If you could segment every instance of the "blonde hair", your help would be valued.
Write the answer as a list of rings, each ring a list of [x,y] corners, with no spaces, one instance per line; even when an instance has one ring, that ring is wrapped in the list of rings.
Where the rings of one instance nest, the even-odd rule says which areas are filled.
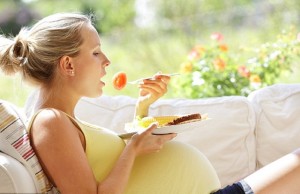
[[[56,73],[57,64],[59,63],[60,58],[67,55],[73,57],[79,54],[79,48],[83,41],[83,38],[80,33],[83,25],[91,23],[91,18],[82,14],[68,13],[53,14],[39,21],[30,29],[26,28],[22,28],[18,35],[14,38],[0,36],[0,67],[4,73],[10,75],[20,72],[22,75],[24,80],[34,84],[43,84],[52,83]]]

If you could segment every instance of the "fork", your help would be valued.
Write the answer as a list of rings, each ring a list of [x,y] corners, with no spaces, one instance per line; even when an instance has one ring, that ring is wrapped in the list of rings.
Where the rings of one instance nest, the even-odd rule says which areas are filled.
[[[145,77],[147,78],[142,78],[132,81],[127,82],[127,83],[132,84],[137,84],[144,80],[153,80],[153,77]],[[160,74],[158,75],[172,76],[180,75],[180,73],[172,73],[168,74]]]

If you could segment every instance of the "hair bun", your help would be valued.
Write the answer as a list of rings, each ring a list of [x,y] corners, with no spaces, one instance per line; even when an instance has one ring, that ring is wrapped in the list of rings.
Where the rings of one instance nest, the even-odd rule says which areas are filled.
[[[14,45],[11,47],[10,54],[13,59],[14,62],[20,66],[26,65],[27,61],[28,61],[29,49],[28,41],[26,39],[24,30],[20,31],[20,32],[18,36],[17,35],[14,41]]]

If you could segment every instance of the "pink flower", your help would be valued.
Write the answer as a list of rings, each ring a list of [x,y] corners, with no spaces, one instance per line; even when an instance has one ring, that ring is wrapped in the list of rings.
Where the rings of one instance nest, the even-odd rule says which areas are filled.
[[[200,58],[204,51],[205,50],[202,46],[198,45],[197,46],[196,45],[188,55],[188,59],[191,60],[195,60]]]
[[[250,76],[250,72],[247,68],[247,67],[243,65],[238,67],[238,71],[239,75],[243,76],[241,77],[249,78]]]
[[[300,33],[298,33],[297,36],[297,41],[300,42]]]
[[[221,33],[215,33],[211,34],[210,38],[217,41],[222,41],[224,37],[223,36]]]
[[[188,58],[190,60],[194,60],[195,59],[200,58],[200,53],[199,53],[195,50],[193,50],[189,53]]]

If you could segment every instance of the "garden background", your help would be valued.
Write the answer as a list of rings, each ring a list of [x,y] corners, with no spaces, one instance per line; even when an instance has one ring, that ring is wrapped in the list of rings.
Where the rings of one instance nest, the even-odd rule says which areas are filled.
[[[128,95],[136,98],[138,91],[136,86],[128,85],[122,90],[114,90],[111,79],[116,72],[122,71],[126,73],[129,81],[144,76],[150,76],[160,71],[164,73],[180,72],[182,75],[172,80],[168,93],[164,98],[199,98],[224,95],[247,95],[251,90],[275,83],[295,83],[300,81],[299,48],[297,35],[300,30],[300,0],[228,0],[224,1],[216,0],[96,0],[50,0],[0,0],[0,34],[15,35],[22,26],[30,26],[42,17],[58,12],[74,12],[93,13],[96,19],[95,23],[103,43],[104,50],[112,63],[107,70],[107,75],[104,79],[106,86],[103,92],[109,95]],[[22,107],[28,95],[33,89],[21,81],[19,76],[7,77],[0,73],[0,98],[14,103]]]

